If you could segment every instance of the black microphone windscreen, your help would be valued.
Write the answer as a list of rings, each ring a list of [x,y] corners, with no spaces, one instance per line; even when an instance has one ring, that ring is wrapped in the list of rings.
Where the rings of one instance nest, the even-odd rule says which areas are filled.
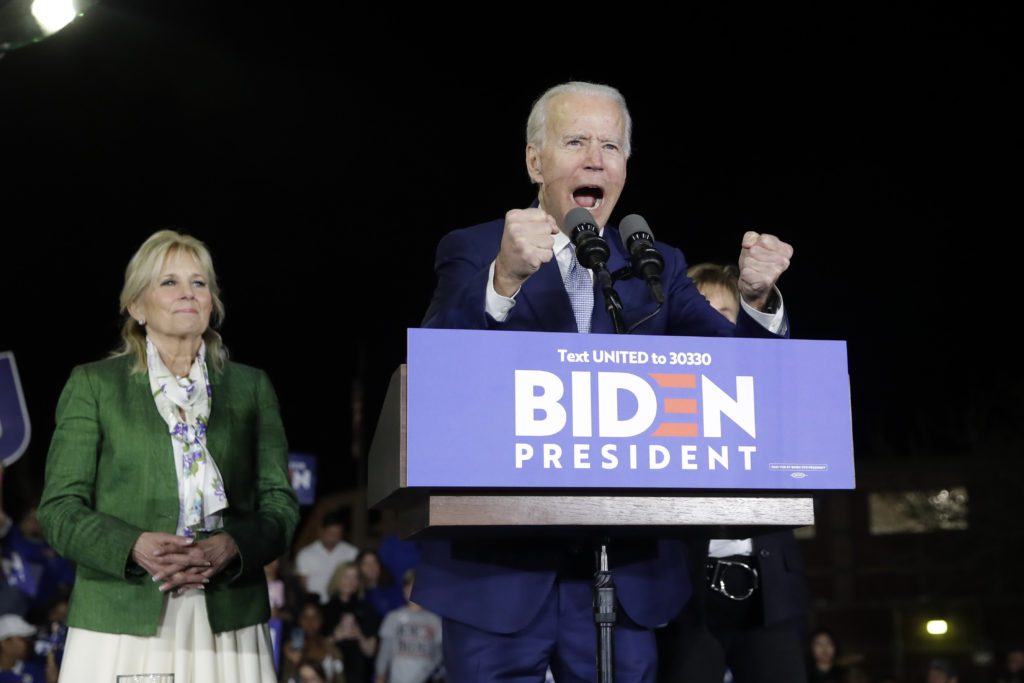
[[[593,232],[597,232],[598,227],[592,214],[586,208],[578,207],[571,210],[566,214],[564,224],[568,233],[572,235],[575,229],[582,225],[586,225],[593,226]]]
[[[636,214],[630,214],[622,219],[619,225],[619,231],[623,241],[628,247],[631,241],[637,238],[647,239],[653,242],[654,236],[648,224],[644,218]],[[643,237],[639,233],[644,233]]]

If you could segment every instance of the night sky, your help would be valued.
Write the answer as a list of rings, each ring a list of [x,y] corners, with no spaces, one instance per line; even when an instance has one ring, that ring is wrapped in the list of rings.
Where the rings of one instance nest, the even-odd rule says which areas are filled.
[[[251,3],[177,1],[105,1],[60,34],[0,58],[0,256],[0,350],[14,350],[34,426],[31,447],[10,473],[20,484],[7,497],[38,495],[57,396],[73,365],[102,357],[118,343],[117,299],[127,259],[151,232],[170,226],[205,240],[213,254],[228,314],[222,332],[234,359],[265,368],[277,387],[292,450],[320,455],[321,493],[354,487],[360,469],[350,458],[352,383],[363,383],[368,442],[391,371],[404,360],[404,330],[419,323],[433,289],[432,253],[442,234],[527,205],[536,194],[525,174],[523,128],[532,101],[549,86],[572,78],[610,83],[626,95],[635,124],[627,187],[612,219],[640,212],[660,240],[682,248],[689,261],[733,261],[746,228],[777,234],[796,248],[792,266],[780,282],[795,337],[848,340],[856,458],[938,458],[1021,450],[1014,422],[1024,402],[1012,341],[1018,314],[1013,282],[1020,251],[1012,236],[1008,197],[1020,192],[1011,143],[1020,124],[1011,105],[1020,86],[1008,17],[966,12],[944,17],[919,8],[872,15],[810,7],[769,14],[614,16],[576,8],[563,16],[550,7],[527,15],[521,5],[485,17],[343,9],[335,3],[282,3],[272,12],[254,12]]]

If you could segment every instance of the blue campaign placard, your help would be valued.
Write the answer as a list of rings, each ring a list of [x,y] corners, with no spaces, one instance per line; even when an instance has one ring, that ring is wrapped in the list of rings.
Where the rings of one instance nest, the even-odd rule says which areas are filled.
[[[315,501],[316,481],[316,456],[311,454],[289,453],[289,469],[290,479],[300,505],[313,505]]]
[[[408,330],[408,403],[407,486],[717,489],[853,489],[855,484],[849,386],[845,341],[648,336],[412,329]]]
[[[28,446],[31,434],[30,422],[13,354],[12,352],[0,352],[0,464],[9,465],[19,459]]]

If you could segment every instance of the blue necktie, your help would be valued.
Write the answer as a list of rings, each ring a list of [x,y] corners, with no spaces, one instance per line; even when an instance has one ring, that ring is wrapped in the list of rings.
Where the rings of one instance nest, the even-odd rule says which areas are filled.
[[[586,333],[590,331],[594,299],[593,280],[585,268],[578,262],[574,248],[572,244],[566,247],[571,253],[571,264],[564,278],[564,282],[573,310],[579,333]]]

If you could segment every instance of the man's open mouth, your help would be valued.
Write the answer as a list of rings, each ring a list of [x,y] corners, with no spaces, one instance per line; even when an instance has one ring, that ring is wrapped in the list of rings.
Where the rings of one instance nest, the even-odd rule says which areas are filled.
[[[602,188],[594,186],[587,186],[576,189],[573,193],[573,199],[577,206],[589,209],[595,209],[599,207],[603,201],[604,193]]]

